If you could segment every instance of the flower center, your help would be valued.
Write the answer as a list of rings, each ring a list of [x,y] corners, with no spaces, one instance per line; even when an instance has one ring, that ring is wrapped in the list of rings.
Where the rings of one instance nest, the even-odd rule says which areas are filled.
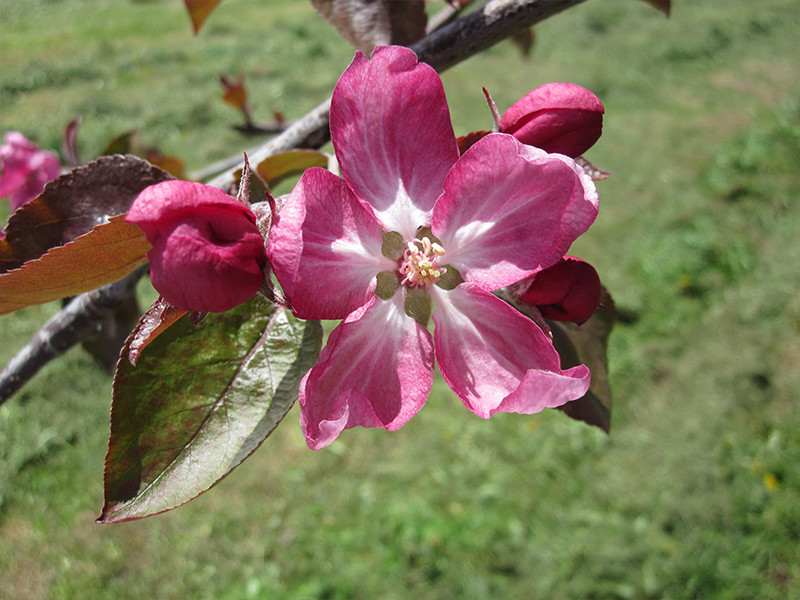
[[[398,271],[402,278],[401,284],[414,288],[427,287],[437,282],[447,269],[437,265],[438,258],[444,254],[444,250],[440,244],[433,242],[426,236],[421,239],[415,239],[407,243]]]

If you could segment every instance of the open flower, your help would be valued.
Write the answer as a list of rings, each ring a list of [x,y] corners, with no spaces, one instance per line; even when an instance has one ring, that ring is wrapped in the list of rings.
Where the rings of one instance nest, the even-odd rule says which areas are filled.
[[[0,198],[10,197],[11,210],[15,210],[39,195],[47,182],[58,177],[60,173],[60,160],[53,152],[41,150],[21,133],[13,131],[5,134],[5,142],[0,148],[0,162],[3,170],[0,176]]]
[[[511,134],[524,143],[541,148],[550,153],[561,153],[573,158],[583,155],[601,136],[604,108],[600,100],[590,91],[578,85],[569,83],[547,83],[531,91],[516,102],[502,115],[499,131]]]
[[[304,378],[300,386],[301,423],[309,448],[320,449],[333,441],[343,429],[358,426],[399,429],[422,407],[430,392],[436,358],[443,377],[469,410],[486,419],[498,412],[534,413],[579,398],[588,390],[590,375],[585,365],[562,371],[559,356],[546,335],[534,323],[490,292],[530,276],[561,259],[574,239],[587,229],[597,215],[597,196],[590,178],[569,158],[524,145],[508,134],[492,134],[482,139],[460,158],[441,81],[431,66],[418,63],[415,53],[403,47],[378,47],[370,62],[359,52],[339,81],[333,93],[330,115],[331,136],[344,178],[319,168],[306,171],[281,210],[269,238],[268,253],[273,268],[298,317],[310,319],[345,319],[331,334],[317,364]],[[435,330],[432,336],[427,327],[431,312]]]
[[[201,312],[223,312],[247,301],[256,293],[264,280],[265,248],[252,211],[237,200],[217,188],[194,182],[171,180],[145,188],[136,198],[126,218],[139,226],[153,247],[148,253],[152,284],[165,299],[180,309]]]

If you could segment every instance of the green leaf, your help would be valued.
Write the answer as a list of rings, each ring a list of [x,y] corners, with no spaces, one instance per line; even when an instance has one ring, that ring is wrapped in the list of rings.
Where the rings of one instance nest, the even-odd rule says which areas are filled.
[[[123,348],[113,387],[110,439],[105,471],[105,503],[98,522],[109,523],[136,519],[172,509],[200,495],[235,468],[267,438],[295,402],[301,378],[317,360],[323,332],[318,322],[297,320],[289,313],[259,296],[227,313],[210,314],[196,326],[185,316],[154,339],[140,355],[135,368],[125,359],[129,348]]]
[[[284,179],[294,174],[299,173],[311,167],[327,167],[329,163],[329,156],[321,151],[305,149],[295,149],[272,155],[260,162],[255,169],[259,177],[270,186],[274,187]]]
[[[51,249],[65,244],[90,231],[97,225],[103,223],[113,216],[127,213],[134,199],[146,187],[173,178],[170,174],[137,157],[114,155],[100,158],[48,183],[39,197],[21,207],[11,215],[6,232],[6,240],[0,240],[0,274],[15,269],[26,262],[40,257]]]
[[[0,314],[11,312],[29,305],[39,304],[89,291],[120,279],[147,261],[146,254],[152,247],[137,225],[125,222],[124,215],[118,215],[84,235],[65,245],[56,247],[39,258],[24,263],[21,268],[0,274]]]
[[[616,312],[613,301],[607,291],[603,289],[600,305],[591,318],[581,326],[568,322],[547,321],[553,334],[553,342],[561,358],[561,365],[564,369],[584,363],[591,371],[591,384],[588,392],[582,398],[567,403],[559,408],[568,416],[599,428],[608,433],[610,429],[612,398],[608,380],[607,349],[608,340],[616,319]]]

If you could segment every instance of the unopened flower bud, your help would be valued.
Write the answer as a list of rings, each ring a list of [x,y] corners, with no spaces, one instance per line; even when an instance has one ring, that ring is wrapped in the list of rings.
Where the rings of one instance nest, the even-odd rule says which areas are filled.
[[[548,83],[533,90],[510,107],[501,118],[501,132],[511,134],[523,143],[541,148],[550,153],[560,153],[574,158],[580,156],[594,144],[601,135],[604,109],[599,99],[590,91],[576,84],[564,83]]]
[[[237,200],[217,188],[198,183],[171,180],[148,187],[134,201],[126,220],[137,224],[154,247],[148,252],[152,284],[165,299],[180,309],[201,312],[223,312],[247,301],[257,292],[264,279],[263,269],[266,262],[264,241],[260,235],[253,212]]]
[[[579,325],[588,320],[598,307],[602,291],[599,277],[595,269],[589,263],[573,257],[565,256],[559,262],[535,275],[526,291],[519,296],[520,301],[537,306],[544,317],[550,320],[575,322]]]

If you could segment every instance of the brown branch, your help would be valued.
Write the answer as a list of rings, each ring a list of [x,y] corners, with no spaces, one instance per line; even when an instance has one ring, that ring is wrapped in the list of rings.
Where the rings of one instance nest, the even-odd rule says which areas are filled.
[[[114,314],[135,291],[136,284],[148,268],[145,265],[117,282],[75,297],[61,311],[55,315],[34,335],[30,341],[6,366],[0,374],[0,405],[36,374],[44,365],[93,333],[97,323]]]
[[[490,0],[485,6],[454,21],[434,31],[412,46],[419,58],[441,72],[547,18],[587,0]],[[329,140],[328,122],[330,103],[329,98],[281,134],[248,152],[250,163],[255,165],[275,154],[299,147],[318,148]],[[228,190],[235,181],[234,172],[243,167],[240,153],[233,163],[228,162],[227,170],[213,178],[208,184]]]

